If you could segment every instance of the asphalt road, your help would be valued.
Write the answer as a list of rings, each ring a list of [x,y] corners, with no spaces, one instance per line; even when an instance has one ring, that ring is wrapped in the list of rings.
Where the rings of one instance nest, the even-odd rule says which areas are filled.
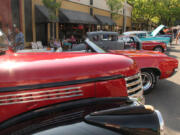
[[[145,96],[146,100],[146,104],[148,104],[153,105],[156,109],[160,110],[163,116],[165,123],[165,135],[180,135],[180,64],[179,65],[179,70],[175,75],[170,78],[164,80],[160,80],[156,88],[150,94]],[[179,60],[180,63],[180,46],[180,45],[173,45],[168,49],[167,54],[171,57],[173,57]]]

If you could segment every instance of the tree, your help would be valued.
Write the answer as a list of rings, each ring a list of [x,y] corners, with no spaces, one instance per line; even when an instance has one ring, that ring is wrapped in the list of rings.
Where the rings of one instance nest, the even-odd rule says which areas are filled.
[[[108,6],[109,6],[109,8],[111,11],[111,17],[114,19],[116,19],[120,17],[120,15],[123,11],[123,7],[124,3],[122,3],[126,0],[108,0],[106,1]],[[125,31],[126,27],[126,23],[124,20],[123,27],[123,31]]]
[[[107,0],[107,5],[108,5],[110,10],[111,10],[112,17],[113,17],[117,15],[121,12],[123,5],[123,3],[121,3],[125,0]]]
[[[180,19],[180,0],[128,0],[128,1],[133,7],[132,17],[135,22],[138,18],[142,18],[147,22],[151,21],[156,23],[159,24],[164,24],[169,26],[174,25],[175,21],[178,19]]]
[[[161,23],[171,26],[169,25],[174,25],[176,20],[180,19],[180,1],[178,0],[157,0],[159,1],[158,3],[158,7],[161,7],[156,9],[158,10],[157,12],[158,14],[157,15],[159,18],[159,23]]]
[[[55,36],[54,38],[55,33],[54,35],[55,29],[54,31],[55,22],[57,22],[58,18],[56,14],[56,13],[60,7],[61,6],[61,2],[59,3],[55,1],[57,0],[42,0],[42,1],[44,5],[48,10],[50,20],[53,26],[53,35],[52,35],[54,40]]]

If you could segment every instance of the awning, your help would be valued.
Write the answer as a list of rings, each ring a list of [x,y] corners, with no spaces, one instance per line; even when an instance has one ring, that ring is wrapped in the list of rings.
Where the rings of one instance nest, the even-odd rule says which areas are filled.
[[[50,13],[49,15],[48,8],[47,7],[39,5],[35,5],[35,15],[36,23],[47,23],[52,22],[50,18]],[[57,18],[56,23],[58,20]]]
[[[87,13],[76,11],[68,10],[64,9],[60,9],[59,15],[59,19],[60,23],[71,23],[86,24],[97,24],[97,23],[96,19],[89,14]]]
[[[107,16],[95,15],[95,17],[101,25],[112,25],[110,26],[115,25],[117,24],[111,19],[111,18]]]

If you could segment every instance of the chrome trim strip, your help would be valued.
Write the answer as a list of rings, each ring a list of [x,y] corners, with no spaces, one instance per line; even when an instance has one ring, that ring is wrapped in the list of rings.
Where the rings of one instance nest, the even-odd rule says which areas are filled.
[[[140,89],[142,89],[142,85],[139,85],[139,86],[132,89],[128,89],[128,93],[131,93],[136,91]]]
[[[38,98],[50,96],[59,96],[67,94],[71,94],[80,93],[83,91],[81,90],[77,90],[79,91],[75,91],[60,93],[52,94],[48,94],[44,93],[44,95],[33,96],[21,97],[12,98],[6,99],[0,99],[0,102],[5,101],[18,100],[22,100],[32,98],[30,99],[34,98]]]
[[[35,100],[23,101],[16,102],[8,103],[0,103],[0,106],[7,105],[18,104],[25,103],[34,102],[45,101],[50,100],[61,99],[65,98],[63,99],[68,98],[76,97],[83,96],[83,94],[75,94],[77,95],[66,96],[51,98],[47,98]]]
[[[142,90],[138,91],[134,94],[127,96],[131,98],[136,98],[139,103],[141,104],[145,104],[145,99],[143,95],[143,89],[140,89]]]
[[[137,74],[133,76],[127,77],[126,76],[125,80],[128,81],[132,80],[137,78],[137,79],[141,76],[140,73]]]
[[[38,94],[50,92],[58,92],[63,91],[74,90],[78,89],[77,90],[81,88],[82,87],[71,87],[71,88],[57,89],[47,90],[41,91],[35,92],[37,91],[33,92],[30,92],[18,94],[14,94],[4,95],[0,96],[0,98],[3,97],[1,98],[5,97],[14,96],[21,96],[28,95],[32,94],[30,95],[34,94]]]
[[[136,85],[141,84],[141,79],[139,79],[131,83],[127,83],[126,86],[129,87]]]

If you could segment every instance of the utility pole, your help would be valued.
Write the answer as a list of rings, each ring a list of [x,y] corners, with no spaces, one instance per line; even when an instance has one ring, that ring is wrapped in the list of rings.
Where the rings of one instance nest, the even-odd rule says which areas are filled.
[[[127,0],[125,0],[123,8],[123,32],[127,31],[126,30],[126,24],[127,20],[126,11]]]

